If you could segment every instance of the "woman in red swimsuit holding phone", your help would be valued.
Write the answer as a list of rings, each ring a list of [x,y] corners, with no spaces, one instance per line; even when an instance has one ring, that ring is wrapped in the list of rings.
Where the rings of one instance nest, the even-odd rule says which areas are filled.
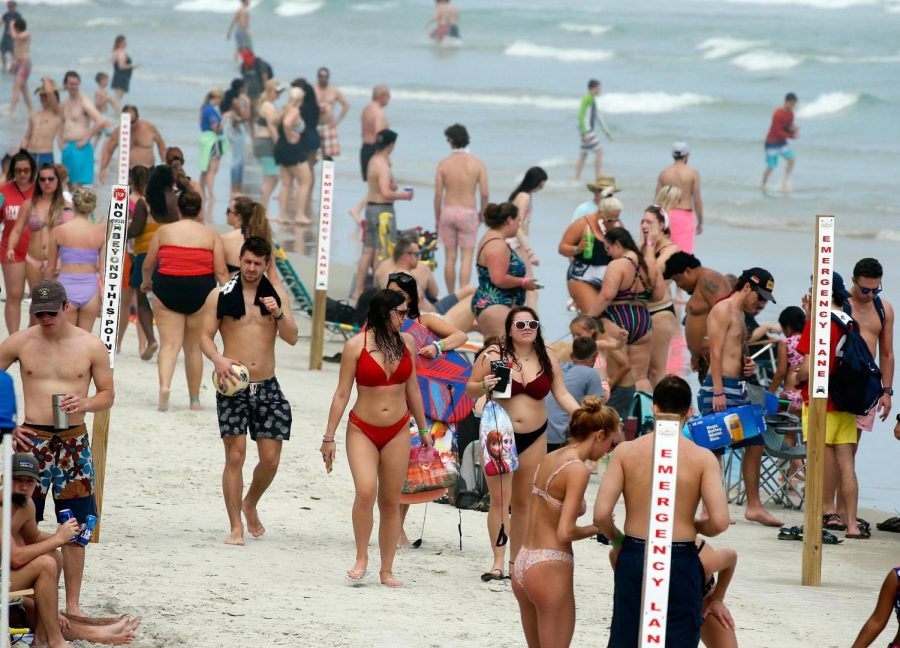
[[[427,432],[423,400],[418,386],[413,358],[417,351],[413,337],[400,331],[407,314],[404,294],[391,290],[380,290],[371,299],[365,329],[344,344],[338,384],[333,397],[325,435],[320,449],[326,469],[330,473],[335,456],[335,432],[348,403],[355,379],[357,387],[357,399],[350,413],[346,441],[347,454],[356,492],[352,513],[356,550],[356,563],[347,573],[348,580],[359,584],[368,573],[368,544],[373,525],[373,507],[377,498],[380,514],[379,543],[381,557],[380,578],[382,584],[392,587],[403,585],[393,577],[392,566],[401,530],[400,495],[406,477],[410,450],[409,420],[412,413],[425,446],[431,447],[431,439]]]

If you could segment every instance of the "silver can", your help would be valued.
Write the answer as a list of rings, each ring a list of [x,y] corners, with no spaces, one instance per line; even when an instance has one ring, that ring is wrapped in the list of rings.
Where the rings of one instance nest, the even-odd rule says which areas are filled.
[[[62,429],[68,429],[69,423],[68,412],[62,409],[61,404],[66,395],[67,394],[52,394],[52,403],[54,422],[54,427],[59,430]]]

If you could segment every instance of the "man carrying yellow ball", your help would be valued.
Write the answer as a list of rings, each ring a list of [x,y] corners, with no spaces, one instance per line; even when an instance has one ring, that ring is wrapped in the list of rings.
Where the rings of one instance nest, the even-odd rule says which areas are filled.
[[[224,443],[226,460],[223,476],[223,492],[231,530],[225,544],[244,545],[244,517],[252,537],[259,537],[266,533],[257,513],[258,502],[275,477],[280,458],[282,442],[289,440],[292,420],[290,404],[285,398],[275,377],[275,345],[276,335],[292,346],[298,341],[298,328],[289,307],[288,297],[280,287],[275,287],[265,275],[272,258],[271,243],[260,237],[247,237],[240,251],[240,271],[225,285],[209,294],[204,306],[201,350],[214,364],[213,382],[217,390],[217,410],[220,433]],[[249,488],[244,498],[242,471],[246,454],[247,431],[257,444],[259,459]],[[221,335],[224,347],[220,354],[214,340],[217,332]]]

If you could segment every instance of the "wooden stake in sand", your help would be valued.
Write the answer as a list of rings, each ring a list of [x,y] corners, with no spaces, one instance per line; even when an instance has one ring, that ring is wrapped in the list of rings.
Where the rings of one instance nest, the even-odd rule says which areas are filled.
[[[805,513],[801,584],[808,586],[821,586],[821,580],[824,468],[827,404],[829,386],[831,326],[832,277],[834,266],[834,216],[818,215],[816,219],[813,283],[811,306],[813,316],[809,368],[810,399],[807,412],[808,418],[805,494]]]
[[[119,137],[119,159],[117,183],[112,186],[107,228],[107,245],[105,261],[103,304],[101,312],[100,336],[108,351],[110,362],[110,367],[114,369],[118,332],[121,285],[127,278],[123,277],[126,248],[126,225],[128,212],[131,120],[129,113],[125,112],[121,114]],[[94,413],[91,443],[94,467],[94,487],[98,521],[90,542],[99,543],[102,521],[102,508],[110,414],[110,410]]]
[[[679,416],[669,414],[659,414],[656,418],[654,442],[650,512],[645,546],[641,625],[639,643],[641,648],[652,646],[664,646],[666,642],[667,614],[671,569],[671,549],[674,521],[677,475],[678,445],[681,429]]]
[[[316,263],[316,274],[309,361],[309,370],[321,370],[324,347],[324,332],[327,296],[330,250],[330,237],[331,233],[334,191],[334,163],[331,159],[326,157],[323,162],[320,193],[318,239]]]

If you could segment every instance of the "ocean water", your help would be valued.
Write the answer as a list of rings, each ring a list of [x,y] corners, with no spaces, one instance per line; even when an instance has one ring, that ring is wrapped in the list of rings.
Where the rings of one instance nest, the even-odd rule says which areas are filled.
[[[706,228],[696,247],[704,264],[729,273],[760,264],[775,274],[777,305],[770,305],[761,320],[773,321],[782,307],[799,302],[811,272],[813,218],[817,212],[837,215],[837,266],[848,275],[856,259],[873,255],[885,262],[885,297],[894,300],[900,272],[892,257],[900,240],[900,207],[894,189],[899,160],[900,0],[688,0],[674,4],[653,0],[603,6],[582,1],[460,0],[462,47],[435,47],[424,28],[434,5],[423,0],[258,0],[252,4],[251,27],[256,52],[273,65],[277,79],[314,78],[316,67],[326,64],[353,106],[340,131],[343,151],[337,162],[337,226],[333,253],[336,262],[353,263],[360,252],[350,218],[341,216],[363,195],[358,169],[359,115],[375,83],[389,83],[393,92],[387,115],[400,136],[393,159],[397,179],[418,189],[414,202],[397,204],[399,227],[433,226],[432,183],[435,163],[448,152],[442,129],[457,121],[468,126],[472,150],[488,163],[492,200],[504,200],[530,165],[541,164],[551,176],[546,189],[535,196],[531,239],[542,262],[536,274],[549,288],[541,294],[540,308],[548,339],[566,334],[565,262],[555,250],[573,207],[591,196],[573,176],[579,141],[576,126],[577,105],[591,76],[604,82],[600,104],[616,140],[605,144],[604,170],[623,187],[624,221],[635,232],[642,208],[652,201],[656,174],[669,163],[671,142],[685,138],[692,148],[690,163],[702,173]],[[237,0],[38,0],[19,3],[33,36],[33,87],[44,73],[58,79],[70,67],[82,73],[84,91],[93,93],[95,72],[110,70],[109,56],[115,34],[126,34],[131,57],[139,64],[127,100],[158,125],[168,142],[186,150],[189,172],[195,173],[198,109],[211,86],[225,87],[236,72],[232,45],[223,37]],[[789,90],[799,94],[797,155],[792,194],[780,192],[781,168],[774,175],[769,194],[757,189],[763,169],[763,142],[772,112]],[[863,503],[890,509],[900,498],[888,476],[888,458],[899,450],[887,424],[879,424],[860,447]],[[16,147],[26,124],[21,114],[0,124],[0,144]],[[227,161],[218,175],[218,220],[223,221],[228,177]],[[249,182],[258,181],[258,170],[250,166]],[[0,97],[7,98],[12,84],[2,85]]]

